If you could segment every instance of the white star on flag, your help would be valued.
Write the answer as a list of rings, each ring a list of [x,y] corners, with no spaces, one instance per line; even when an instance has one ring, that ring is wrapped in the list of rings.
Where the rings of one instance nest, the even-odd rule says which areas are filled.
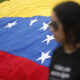
[[[50,20],[48,23],[48,26],[51,22]]]
[[[10,28],[17,24],[17,20],[11,23],[7,23],[9,24],[3,28]]]
[[[49,26],[48,23],[43,23],[43,27],[40,28],[40,30],[46,31]]]
[[[35,19],[33,20],[31,20],[30,25],[31,26],[33,26],[31,25],[39,20]]]
[[[51,58],[50,54],[49,56],[50,51],[49,49],[49,51],[45,53],[43,51],[41,57],[40,57],[36,60],[41,60],[41,64],[45,63],[44,62],[47,58]]]
[[[51,40],[55,39],[52,34],[51,36],[49,35],[45,36],[48,37],[46,39],[41,42],[43,42],[47,41],[47,46]]]

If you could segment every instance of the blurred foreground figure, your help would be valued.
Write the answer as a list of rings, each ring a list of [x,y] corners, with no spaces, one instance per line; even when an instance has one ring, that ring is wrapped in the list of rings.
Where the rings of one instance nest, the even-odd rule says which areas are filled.
[[[57,5],[53,10],[51,18],[51,23],[48,25],[50,25],[50,29],[53,34],[53,37],[54,35],[56,41],[62,43],[62,45],[61,45],[54,50],[51,63],[50,66],[50,71],[49,80],[80,80],[80,5],[74,2],[70,2],[72,1],[68,2],[67,2]]]

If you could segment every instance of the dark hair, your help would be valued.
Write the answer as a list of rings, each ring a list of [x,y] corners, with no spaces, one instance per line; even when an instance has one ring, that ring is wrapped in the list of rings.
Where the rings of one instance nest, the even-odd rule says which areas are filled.
[[[66,38],[66,40],[69,44],[70,42],[75,48],[76,43],[79,42],[80,42],[80,5],[78,3],[70,1],[66,2],[65,2],[58,5],[52,10],[55,11],[57,16],[61,23],[62,23]],[[73,41],[72,39],[73,35],[75,39]]]

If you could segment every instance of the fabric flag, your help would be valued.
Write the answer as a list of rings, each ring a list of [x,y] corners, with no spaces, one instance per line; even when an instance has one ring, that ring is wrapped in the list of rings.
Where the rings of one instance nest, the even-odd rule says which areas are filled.
[[[66,0],[55,0],[57,1],[51,0],[4,0],[0,2],[0,38],[0,74],[0,80],[48,80],[49,71],[49,67],[51,59],[52,54],[55,48],[62,44],[58,43],[57,43],[54,37],[50,31],[49,29],[50,17],[51,10],[54,6],[62,1],[68,1]],[[77,0],[75,1],[80,2],[79,0]]]

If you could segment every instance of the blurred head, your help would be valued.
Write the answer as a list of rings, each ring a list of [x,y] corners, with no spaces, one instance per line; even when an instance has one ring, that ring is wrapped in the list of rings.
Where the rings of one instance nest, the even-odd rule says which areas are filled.
[[[80,42],[80,7],[78,3],[73,2],[69,1],[70,2],[65,2],[58,5],[53,9],[51,18],[50,29],[54,36],[57,42],[65,43],[66,41],[67,44],[71,44],[75,46],[76,44],[76,43]]]

